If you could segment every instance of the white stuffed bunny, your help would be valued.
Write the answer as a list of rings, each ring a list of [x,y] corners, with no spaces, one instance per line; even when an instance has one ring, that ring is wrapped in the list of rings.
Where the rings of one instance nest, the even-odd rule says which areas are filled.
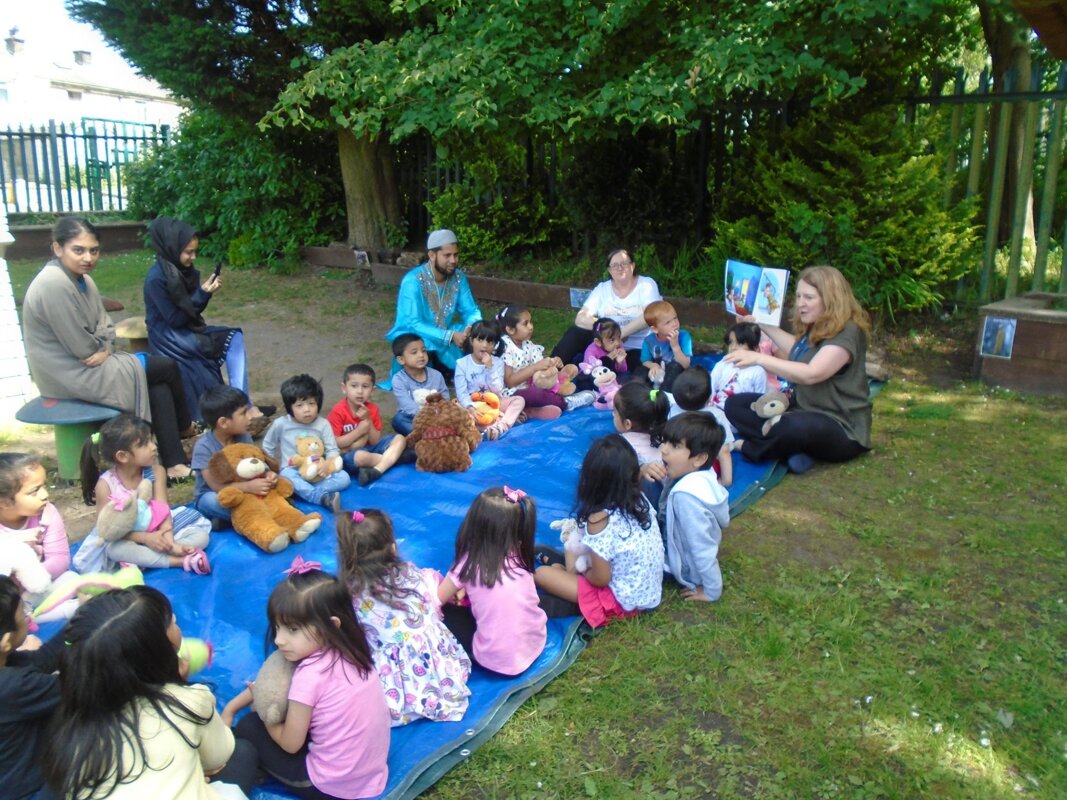
[[[46,591],[51,585],[51,576],[46,569],[31,546],[15,537],[3,536],[0,540],[0,574],[9,575],[16,579],[26,592],[40,594]]]
[[[550,525],[551,529],[560,530],[560,539],[563,544],[565,553],[570,553],[576,555],[575,568],[578,573],[585,573],[591,565],[590,554],[592,550],[584,543],[581,530],[574,518],[566,518],[553,521]]]

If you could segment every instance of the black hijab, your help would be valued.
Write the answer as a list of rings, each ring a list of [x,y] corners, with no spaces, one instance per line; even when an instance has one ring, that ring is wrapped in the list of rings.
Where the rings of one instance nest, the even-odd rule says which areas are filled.
[[[149,224],[148,230],[153,247],[157,254],[157,260],[161,265],[166,282],[167,293],[174,304],[190,318],[189,327],[195,330],[204,328],[206,324],[203,318],[193,305],[191,298],[199,286],[199,272],[193,267],[184,268],[180,266],[180,254],[192,239],[197,237],[197,231],[186,222],[168,217],[158,217]]]

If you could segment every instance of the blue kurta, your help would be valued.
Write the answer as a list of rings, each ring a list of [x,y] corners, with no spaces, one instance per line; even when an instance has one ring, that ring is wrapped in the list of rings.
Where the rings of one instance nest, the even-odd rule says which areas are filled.
[[[422,338],[428,351],[436,354],[441,363],[449,369],[454,369],[456,362],[463,354],[460,348],[450,343],[451,332],[463,330],[483,317],[473,297],[465,274],[458,270],[443,284],[435,284],[431,266],[427,262],[407,272],[399,287],[395,325],[384,337],[391,342],[403,333],[414,333]],[[427,295],[437,294],[435,305],[431,303]]]
[[[193,419],[200,419],[199,398],[204,391],[223,382],[221,367],[224,358],[212,359],[202,353],[195,333],[189,326],[192,321],[186,313],[176,306],[168,293],[162,266],[157,258],[147,274],[144,285],[144,298],[149,342],[152,352],[175,359],[180,369],[188,408]],[[191,296],[191,301],[196,310],[202,313],[212,296],[199,287],[199,273],[197,273],[197,288]],[[241,329],[218,326],[209,326],[198,332],[210,335],[217,331],[238,332]]]

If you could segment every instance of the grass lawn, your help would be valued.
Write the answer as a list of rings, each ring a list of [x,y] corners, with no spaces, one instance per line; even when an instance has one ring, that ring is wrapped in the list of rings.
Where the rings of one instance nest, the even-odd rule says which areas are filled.
[[[433,798],[952,798],[1067,798],[1067,535],[1067,400],[1021,396],[966,380],[976,322],[907,326],[879,337],[890,352],[893,378],[875,401],[873,452],[854,462],[789,477],[726,530],[721,556],[726,591],[715,605],[687,604],[669,587],[660,610],[611,626],[593,640],[573,668],[522,707],[500,733],[427,793]],[[297,295],[300,307],[340,319],[355,312],[392,315],[379,295],[364,297],[347,275],[318,274],[326,280],[232,272],[226,319],[249,313],[287,318],[282,309]],[[148,257],[109,257],[97,280],[105,294],[136,302]],[[537,340],[550,343],[570,320],[571,313],[536,310]],[[37,264],[11,265],[19,297]],[[699,331],[697,337],[717,343],[722,331]]]

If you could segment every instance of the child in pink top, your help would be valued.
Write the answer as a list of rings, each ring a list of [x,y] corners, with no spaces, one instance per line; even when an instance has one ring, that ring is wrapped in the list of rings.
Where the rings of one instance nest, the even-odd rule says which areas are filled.
[[[268,726],[252,711],[237,724],[236,735],[251,742],[258,754],[260,767],[300,797],[353,799],[376,796],[384,790],[388,778],[387,760],[390,738],[390,716],[363,631],[354,614],[351,597],[344,585],[333,576],[322,572],[317,562],[305,562],[298,556],[288,572],[288,578],[275,588],[268,602],[268,616],[272,638],[285,659],[296,664],[288,695],[289,703],[284,721]],[[254,685],[228,703],[221,716],[231,723],[236,712],[251,702]]]
[[[485,489],[472,503],[457,534],[455,564],[438,588],[445,623],[480,667],[505,675],[516,675],[526,670],[543,651],[547,634],[547,616],[540,607],[533,572],[536,506],[523,491],[506,487]],[[462,605],[448,602],[457,599]]]
[[[70,548],[62,517],[54,505],[50,503],[45,470],[37,456],[18,453],[1,453],[0,458],[0,536],[24,541],[30,545],[52,578],[56,579],[66,572],[70,565]]]

